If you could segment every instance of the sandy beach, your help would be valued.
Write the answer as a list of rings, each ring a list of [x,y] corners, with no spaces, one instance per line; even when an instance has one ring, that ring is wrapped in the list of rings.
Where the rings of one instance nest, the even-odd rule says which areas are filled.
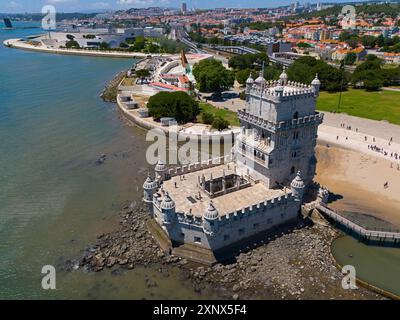
[[[390,167],[391,161],[372,155],[366,154],[336,146],[327,147],[324,143],[317,146],[317,158],[318,160],[316,181],[325,186],[333,193],[337,196],[337,200],[330,204],[334,209],[361,212],[370,214],[400,227],[400,172],[395,168]],[[389,186],[386,190],[383,186],[385,182],[389,182]]]

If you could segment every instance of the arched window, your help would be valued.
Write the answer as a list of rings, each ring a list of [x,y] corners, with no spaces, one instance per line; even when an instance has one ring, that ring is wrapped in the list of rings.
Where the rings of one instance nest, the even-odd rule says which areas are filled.
[[[293,116],[293,119],[298,119],[299,115],[297,111],[296,111]]]
[[[294,174],[295,172],[295,168],[293,165],[291,168],[291,174]]]

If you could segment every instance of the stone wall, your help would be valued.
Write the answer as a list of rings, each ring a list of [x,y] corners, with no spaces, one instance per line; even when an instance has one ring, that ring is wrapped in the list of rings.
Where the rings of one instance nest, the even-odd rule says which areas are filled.
[[[267,200],[222,216],[215,220],[213,226],[213,234],[209,234],[204,231],[203,224],[203,217],[190,214],[177,212],[174,220],[170,224],[164,225],[164,229],[172,240],[179,243],[188,243],[197,245],[212,250],[217,250],[241,240],[245,239],[276,226],[296,218],[300,207],[300,202],[296,201],[292,194],[288,193],[287,195]],[[163,226],[163,215],[158,206],[154,206],[154,212],[156,221]]]

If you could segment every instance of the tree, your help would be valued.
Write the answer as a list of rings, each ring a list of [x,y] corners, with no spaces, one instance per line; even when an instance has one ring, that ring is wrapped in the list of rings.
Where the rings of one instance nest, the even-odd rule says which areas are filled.
[[[194,120],[200,111],[198,103],[194,99],[184,92],[160,92],[150,97],[147,106],[149,110],[149,114],[156,120],[158,120],[163,117],[173,117],[177,122],[181,123],[185,123]]]
[[[354,52],[351,52],[347,54],[344,60],[345,65],[352,65],[356,62],[357,56]]]
[[[198,89],[202,92],[210,92],[221,93],[222,91],[230,89],[234,83],[234,73],[223,66],[221,61],[213,59],[205,59],[194,65],[193,70],[193,74],[195,78]]]
[[[255,54],[251,54],[237,55],[231,58],[230,59],[228,64],[230,68],[236,69],[238,70],[249,69],[253,69],[255,64],[262,65],[263,61],[265,65],[268,65],[269,61],[267,54],[264,52],[263,52]]]
[[[304,42],[301,42],[297,44],[297,47],[302,48],[309,48],[312,46],[308,43]]]
[[[383,61],[374,55],[366,55],[366,61],[361,64],[357,66],[352,76],[352,83],[357,87],[361,87],[363,86],[366,90],[371,91],[375,91],[380,89],[384,85],[385,71],[381,67]]]
[[[70,41],[67,41],[65,46],[67,47],[65,48],[80,48],[79,43],[77,41],[73,40],[69,40]]]
[[[378,79],[368,79],[364,81],[364,86],[367,91],[376,91],[380,90],[380,89],[383,85],[383,84],[382,80]]]
[[[375,47],[376,43],[376,37],[372,36],[365,36],[363,37],[362,38],[362,45],[367,48],[371,48]]]
[[[107,42],[101,42],[99,46],[101,50],[102,48],[104,50],[109,49],[110,46],[109,45]]]
[[[244,69],[242,70],[238,70],[235,75],[236,80],[239,84],[244,85],[250,74],[251,70],[249,69]]]
[[[150,71],[146,69],[138,69],[140,70],[136,70],[135,73],[138,78],[140,78],[141,82],[143,82],[143,78],[144,79],[150,76]]]
[[[383,85],[385,86],[398,85],[400,82],[400,67],[396,67],[398,68],[382,69],[383,81]]]
[[[137,38],[136,36],[133,46],[132,50],[133,49],[135,51],[140,51],[144,49],[146,44],[145,38],[142,36],[138,36]]]
[[[218,130],[219,131],[221,131],[225,129],[229,128],[229,122],[221,117],[222,116],[216,116],[213,122],[212,123],[212,127]]]
[[[383,47],[385,43],[385,40],[382,34],[378,36],[376,40],[376,45],[379,47]]]
[[[209,125],[213,123],[214,119],[214,115],[212,113],[208,112],[204,112],[203,114],[202,112],[202,119],[204,124],[209,124]]]
[[[267,80],[277,80],[282,72],[282,66],[279,64],[272,64],[274,65],[269,65],[264,68],[264,78]]]
[[[310,84],[314,78],[317,73],[321,83],[321,89],[326,90],[332,92],[339,91],[343,82],[342,89],[346,89],[347,85],[347,75],[344,70],[340,70],[332,66],[321,60],[317,60],[314,58],[309,56],[305,56],[298,59],[288,68],[287,73],[290,80],[297,82],[306,83]]]

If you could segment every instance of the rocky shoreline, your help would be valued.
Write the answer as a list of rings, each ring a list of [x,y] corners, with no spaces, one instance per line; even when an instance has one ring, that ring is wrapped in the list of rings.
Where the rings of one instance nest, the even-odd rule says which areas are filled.
[[[111,102],[116,103],[117,101],[118,87],[120,83],[126,75],[126,70],[124,70],[117,74],[113,79],[109,81],[101,93],[100,96],[105,102]]]
[[[341,286],[342,273],[335,267],[331,257],[329,248],[332,241],[339,233],[330,227],[317,224],[307,224],[302,221],[298,221],[295,226],[274,230],[266,236],[267,241],[262,245],[237,255],[235,261],[210,267],[200,265],[172,255],[166,255],[159,247],[146,227],[146,221],[149,215],[144,208],[125,203],[121,208],[120,213],[121,218],[119,227],[111,233],[99,235],[95,244],[87,248],[79,261],[79,266],[90,272],[100,272],[106,268],[113,268],[113,272],[132,269],[136,267],[158,267],[159,272],[167,275],[174,268],[179,268],[184,280],[190,282],[196,292],[200,293],[210,286],[220,299],[383,299],[381,296],[362,288],[354,290],[344,290]],[[145,282],[149,287],[158,285],[151,279]]]

